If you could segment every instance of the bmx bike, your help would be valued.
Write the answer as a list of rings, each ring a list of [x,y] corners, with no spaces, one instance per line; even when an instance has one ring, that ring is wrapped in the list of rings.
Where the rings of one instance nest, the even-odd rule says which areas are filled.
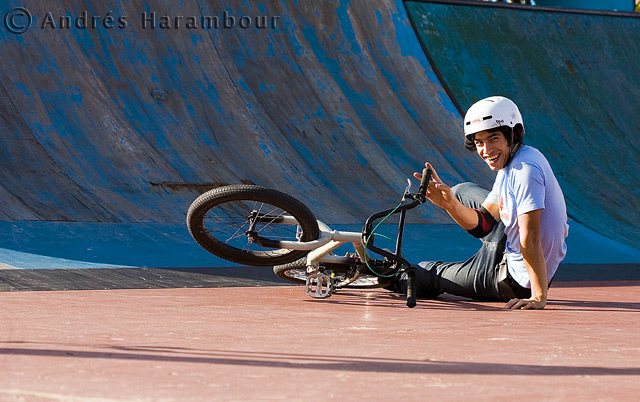
[[[394,208],[372,214],[366,221],[361,232],[351,232],[332,230],[328,225],[316,219],[311,211],[301,202],[289,195],[279,191],[259,186],[242,184],[219,187],[206,192],[193,201],[187,213],[187,224],[190,234],[199,245],[216,256],[238,264],[260,266],[273,266],[274,273],[279,277],[305,285],[306,293],[315,298],[325,298],[342,288],[371,288],[384,286],[405,271],[407,275],[407,307],[416,306],[415,287],[415,266],[402,257],[402,245],[407,211],[425,202],[427,186],[431,177],[431,170],[424,168],[418,192],[412,194],[410,179],[398,206]],[[376,229],[391,216],[399,214],[395,251],[380,248],[375,245]],[[333,255],[333,251],[347,243],[352,243],[355,252],[341,256]],[[370,252],[377,254],[383,258],[371,258]]]

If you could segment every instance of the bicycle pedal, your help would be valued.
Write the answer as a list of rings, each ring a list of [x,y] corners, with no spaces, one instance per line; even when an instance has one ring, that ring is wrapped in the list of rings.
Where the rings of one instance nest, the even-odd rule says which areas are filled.
[[[326,298],[330,297],[335,290],[334,282],[334,278],[327,274],[320,272],[316,272],[318,273],[308,274],[306,278],[306,293],[310,296],[314,298]]]

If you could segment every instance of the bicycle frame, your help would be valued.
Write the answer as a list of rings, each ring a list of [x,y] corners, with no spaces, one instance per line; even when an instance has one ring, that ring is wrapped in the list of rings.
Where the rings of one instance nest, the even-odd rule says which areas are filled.
[[[261,216],[256,216],[251,228],[247,233],[251,242],[254,242],[263,247],[296,250],[310,250],[306,263],[307,268],[306,285],[306,290],[309,295],[319,298],[329,297],[334,291],[331,277],[319,271],[320,263],[342,262],[344,258],[330,255],[333,250],[347,243],[352,243],[357,254],[361,261],[367,265],[370,261],[365,249],[368,249],[394,262],[397,272],[404,269],[408,276],[407,299],[407,306],[412,307],[416,306],[415,293],[415,267],[408,261],[401,256],[402,245],[407,211],[425,202],[425,196],[427,185],[431,177],[431,171],[425,167],[418,192],[414,194],[410,193],[411,182],[406,189],[401,203],[398,207],[371,215],[367,220],[361,233],[332,230],[329,226],[318,220],[320,234],[318,239],[306,242],[273,240],[261,237],[251,230],[256,222],[273,222],[296,225],[297,221],[292,217],[288,216],[272,217],[267,215]],[[373,222],[396,213],[400,213],[395,253],[376,247],[373,240]],[[346,281],[354,281],[361,275],[362,271],[356,271],[353,277]],[[414,200],[406,205],[407,199]]]
[[[327,298],[335,291],[335,285],[330,277],[319,270],[322,263],[343,263],[344,257],[329,255],[332,251],[347,243],[352,243],[355,251],[361,261],[368,263],[369,259],[366,254],[361,232],[354,232],[333,230],[322,221],[317,220],[320,234],[318,239],[306,242],[296,241],[276,241],[252,235],[252,241],[263,247],[271,247],[280,249],[301,250],[310,250],[306,257],[307,272],[306,277],[306,293],[315,298]],[[293,217],[287,216],[278,217],[278,223],[296,225],[297,221]],[[341,282],[338,286],[346,285],[360,277],[361,271],[346,281]],[[265,216],[255,219],[269,221],[271,217]]]

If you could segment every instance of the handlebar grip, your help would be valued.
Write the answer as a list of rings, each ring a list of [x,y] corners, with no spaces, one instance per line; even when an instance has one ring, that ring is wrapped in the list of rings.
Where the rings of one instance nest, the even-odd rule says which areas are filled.
[[[409,270],[407,273],[407,301],[406,303],[407,307],[412,308],[416,306],[416,291],[415,274],[415,270]]]
[[[418,191],[418,194],[425,198],[426,194],[426,193],[429,181],[431,180],[432,173],[431,169],[429,169],[425,167],[422,173],[422,177]]]

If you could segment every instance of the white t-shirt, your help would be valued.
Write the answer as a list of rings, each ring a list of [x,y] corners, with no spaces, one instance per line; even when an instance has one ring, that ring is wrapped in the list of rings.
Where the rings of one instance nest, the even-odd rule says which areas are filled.
[[[566,207],[562,191],[547,160],[541,152],[531,146],[524,146],[518,150],[509,164],[504,168],[499,170],[491,192],[487,197],[486,201],[499,206],[501,220],[505,224],[507,259],[507,264],[510,274],[518,283],[524,287],[530,288],[530,282],[527,270],[521,252],[519,230],[517,216],[536,210],[542,209],[540,225],[542,247],[547,269],[547,280],[552,278],[566,253],[565,239],[568,234]]]

